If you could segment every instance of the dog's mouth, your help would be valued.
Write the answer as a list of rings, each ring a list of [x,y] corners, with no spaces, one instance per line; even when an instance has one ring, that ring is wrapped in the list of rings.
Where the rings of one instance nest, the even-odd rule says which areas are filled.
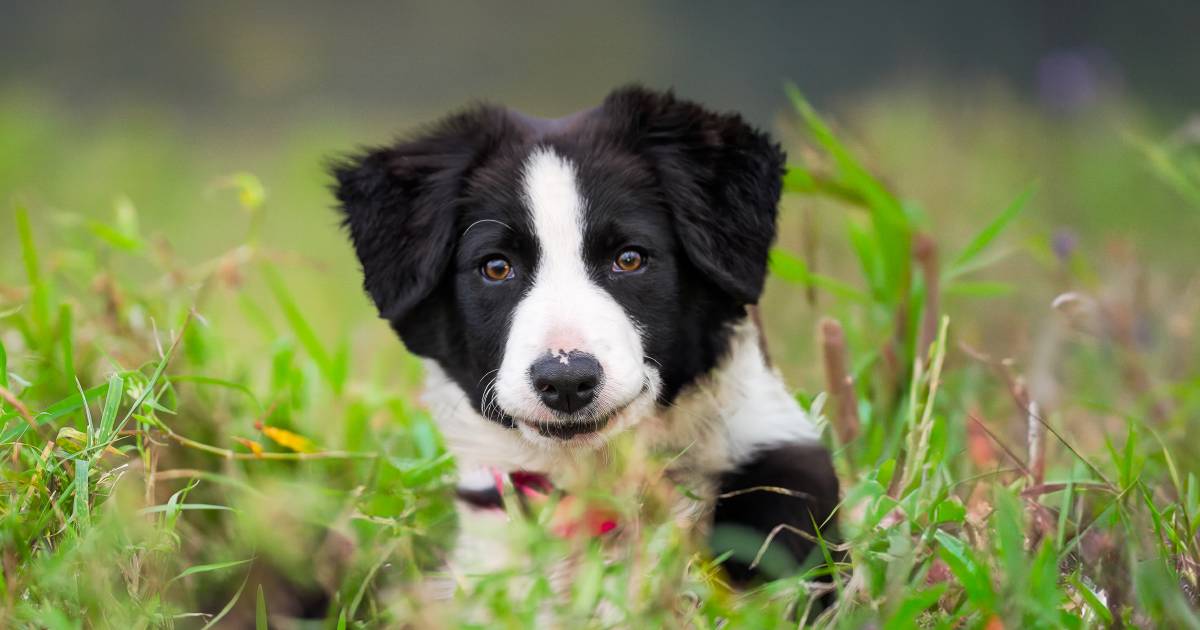
[[[526,425],[533,429],[540,435],[544,437],[566,441],[581,436],[588,436],[598,433],[607,427],[614,414],[609,414],[601,418],[584,421],[546,423],[540,422],[525,422]]]
[[[613,422],[619,419],[636,403],[651,394],[652,389],[648,380],[638,393],[623,403],[606,409],[602,413],[597,410],[574,417],[561,414],[552,420],[537,419],[509,414],[503,414],[503,425],[515,428],[520,427],[523,433],[530,438],[538,437],[570,444],[598,444],[603,433],[613,425],[625,425],[625,421]]]

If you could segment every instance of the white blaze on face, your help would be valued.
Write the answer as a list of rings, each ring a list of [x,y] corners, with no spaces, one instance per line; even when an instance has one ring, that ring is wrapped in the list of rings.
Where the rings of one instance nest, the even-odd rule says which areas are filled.
[[[532,152],[525,165],[522,187],[539,247],[539,260],[530,288],[515,310],[503,359],[496,381],[497,402],[503,411],[519,420],[550,423],[556,422],[556,414],[543,405],[529,377],[530,365],[549,353],[560,357],[574,350],[594,355],[604,371],[589,417],[603,417],[630,404],[652,381],[644,365],[641,339],[633,323],[616,301],[590,278],[583,256],[583,236],[586,201],[581,196],[572,164],[546,147]]]

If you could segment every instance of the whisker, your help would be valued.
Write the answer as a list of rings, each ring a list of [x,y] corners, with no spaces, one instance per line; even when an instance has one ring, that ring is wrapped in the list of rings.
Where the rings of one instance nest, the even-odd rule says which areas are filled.
[[[484,388],[481,397],[480,411],[483,416],[489,419],[496,421],[501,420],[501,411],[498,401],[498,397],[495,390],[497,379],[496,377],[492,377]],[[498,369],[485,374],[481,381],[489,375],[498,372]]]
[[[498,372],[500,368],[496,368],[487,372],[481,377],[477,383],[477,385],[481,384],[488,376]]]
[[[501,221],[494,219],[481,219],[474,222],[470,225],[461,233],[460,238],[464,236],[474,227],[482,223],[495,223],[504,227],[511,231],[515,231],[511,226]]]

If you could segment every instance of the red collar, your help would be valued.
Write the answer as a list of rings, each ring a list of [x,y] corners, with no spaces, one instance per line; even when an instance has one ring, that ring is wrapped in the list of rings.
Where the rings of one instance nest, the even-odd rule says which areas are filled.
[[[503,495],[507,481],[521,496],[539,500],[547,498],[554,491],[554,487],[547,476],[541,473],[522,470],[513,471],[506,474],[498,469],[491,469],[495,487],[498,493]]]
[[[557,535],[564,538],[573,537],[585,532],[588,536],[596,537],[606,534],[618,527],[617,513],[613,510],[591,505],[580,507],[577,497],[565,494],[555,488],[547,476],[541,473],[519,470],[506,473],[498,469],[491,469],[495,488],[482,490],[458,488],[457,493],[459,498],[475,508],[494,510],[504,510],[504,495],[511,491],[516,497],[523,512],[528,514],[544,505],[553,496],[558,494],[559,498],[550,521],[550,529]]]

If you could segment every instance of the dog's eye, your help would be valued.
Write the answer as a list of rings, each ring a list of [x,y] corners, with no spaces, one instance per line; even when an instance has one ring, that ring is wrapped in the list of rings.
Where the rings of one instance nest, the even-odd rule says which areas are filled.
[[[642,268],[645,263],[645,258],[640,251],[633,249],[628,249],[620,252],[613,261],[612,271],[619,273],[624,273],[636,271]]]
[[[481,267],[481,273],[487,280],[495,282],[500,282],[508,279],[514,276],[512,265],[504,257],[494,257],[485,261]]]

